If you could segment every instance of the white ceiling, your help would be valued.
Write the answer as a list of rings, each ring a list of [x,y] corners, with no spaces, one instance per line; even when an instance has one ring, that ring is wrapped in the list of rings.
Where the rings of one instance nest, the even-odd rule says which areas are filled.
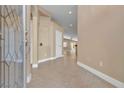
[[[64,36],[73,38],[77,38],[77,6],[75,5],[42,5],[41,7],[45,9],[45,10],[49,12],[53,19],[59,23],[64,28],[65,32],[64,31]],[[72,14],[70,15],[69,16],[69,11],[72,11]],[[72,24],[72,27],[68,25]]]

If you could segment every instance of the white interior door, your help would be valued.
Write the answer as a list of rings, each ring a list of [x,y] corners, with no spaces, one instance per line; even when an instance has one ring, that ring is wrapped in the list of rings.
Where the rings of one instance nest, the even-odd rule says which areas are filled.
[[[62,32],[58,31],[56,31],[56,57],[61,57],[62,55]]]

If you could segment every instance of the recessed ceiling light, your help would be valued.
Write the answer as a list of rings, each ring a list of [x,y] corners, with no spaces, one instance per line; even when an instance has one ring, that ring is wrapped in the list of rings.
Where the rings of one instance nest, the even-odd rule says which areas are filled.
[[[70,16],[72,13],[72,11],[67,12],[69,13]]]
[[[70,24],[69,26],[72,27],[74,25]]]

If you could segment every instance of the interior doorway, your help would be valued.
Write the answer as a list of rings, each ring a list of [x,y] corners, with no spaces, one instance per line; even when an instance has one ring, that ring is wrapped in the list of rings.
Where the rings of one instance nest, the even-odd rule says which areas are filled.
[[[63,56],[62,55],[62,41],[63,37],[62,36],[62,32],[56,30],[56,58]]]

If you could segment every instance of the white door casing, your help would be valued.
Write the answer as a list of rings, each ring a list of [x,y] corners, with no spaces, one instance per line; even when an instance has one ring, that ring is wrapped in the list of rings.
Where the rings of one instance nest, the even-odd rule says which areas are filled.
[[[61,57],[62,57],[62,32],[61,32],[57,30],[56,31],[56,58]]]

